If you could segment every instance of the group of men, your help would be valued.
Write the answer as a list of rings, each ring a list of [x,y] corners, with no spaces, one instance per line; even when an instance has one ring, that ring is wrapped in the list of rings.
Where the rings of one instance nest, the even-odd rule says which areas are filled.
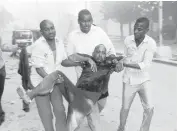
[[[82,71],[81,64],[83,62],[88,62],[92,71],[96,73],[98,68],[96,62],[97,61],[103,61],[107,57],[116,57],[116,51],[111,41],[105,32],[100,27],[93,25],[93,19],[91,13],[86,9],[82,9],[78,15],[78,23],[80,28],[70,33],[68,37],[66,48],[62,41],[56,38],[56,31],[53,23],[48,20],[43,20],[40,24],[40,28],[42,36],[30,47],[26,49],[31,55],[30,61],[32,66],[30,78],[34,88],[38,86],[48,75],[57,70],[62,72],[61,65],[65,67],[75,67],[78,80],[81,76]],[[140,97],[144,110],[142,123],[140,131],[149,131],[150,124],[153,113],[153,106],[151,102],[151,96],[149,82],[150,80],[148,72],[148,68],[150,67],[156,47],[156,44],[154,40],[146,34],[149,30],[149,19],[142,17],[137,19],[134,28],[134,34],[125,38],[124,45],[124,59],[120,61],[115,62],[114,72],[120,72],[125,68],[123,78],[122,107],[120,113],[120,123],[118,131],[125,131],[125,127],[130,107],[137,92]],[[37,95],[35,99],[40,117],[43,125],[46,131],[72,131],[77,130],[80,126],[78,122],[74,129],[69,127],[74,124],[74,120],[71,120],[70,123],[66,122],[70,119],[71,113],[66,117],[65,109],[63,103],[62,94],[60,90],[60,84],[59,88],[55,87],[48,94],[42,95]],[[108,88],[102,91],[101,95],[97,101],[92,107],[92,111],[86,116],[89,126],[92,131],[101,131],[100,118],[100,112],[104,109],[108,95]],[[1,66],[0,75],[0,99],[4,88],[5,68],[0,56],[0,68]],[[0,118],[4,117],[4,112],[0,105]],[[62,83],[64,79],[61,78],[57,79],[57,83]],[[55,130],[53,124],[53,113],[55,117]],[[89,56],[93,56],[95,59],[86,56],[81,54],[85,54]]]

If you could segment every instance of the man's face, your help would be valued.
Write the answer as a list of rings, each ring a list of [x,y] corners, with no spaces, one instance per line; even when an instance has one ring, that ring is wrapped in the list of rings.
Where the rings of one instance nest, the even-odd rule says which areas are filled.
[[[41,32],[43,36],[46,40],[53,40],[54,39],[56,35],[56,31],[53,23],[49,22],[46,22],[43,26],[41,30]]]
[[[97,47],[96,47],[93,53],[93,57],[95,60],[95,61],[99,62],[103,62],[106,58],[106,48],[102,45]]]
[[[88,33],[90,31],[91,27],[91,26],[93,22],[92,18],[90,14],[84,14],[80,16],[78,22],[80,26],[81,31],[84,33]]]
[[[148,30],[147,26],[145,22],[137,22],[136,24],[135,22],[134,29],[134,35],[136,40],[137,38],[137,40],[145,37],[145,34],[148,32],[149,28]]]

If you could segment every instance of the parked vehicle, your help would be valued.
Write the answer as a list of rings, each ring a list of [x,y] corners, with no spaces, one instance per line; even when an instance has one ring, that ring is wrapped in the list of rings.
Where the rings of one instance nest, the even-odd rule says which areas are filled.
[[[13,30],[12,40],[12,44],[15,45],[16,44],[20,47],[31,45],[33,42],[33,34],[31,30],[15,30],[14,32]]]
[[[32,29],[26,30],[28,29],[25,29],[21,30],[17,30],[13,31],[12,40],[12,44],[15,45],[17,44],[20,49],[16,50],[18,51],[13,52],[11,56],[19,56],[20,52],[21,52],[21,48],[24,47],[28,46],[34,43],[41,35],[40,31],[36,29],[30,30]]]

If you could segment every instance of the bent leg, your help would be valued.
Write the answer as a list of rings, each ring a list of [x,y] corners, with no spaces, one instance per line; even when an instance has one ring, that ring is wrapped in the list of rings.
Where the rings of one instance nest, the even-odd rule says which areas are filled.
[[[74,110],[71,106],[70,108],[70,104],[68,108],[67,119],[67,123],[68,131],[77,131],[80,127],[80,126],[83,121],[85,117],[85,115],[81,113],[76,110]]]
[[[39,84],[34,88],[33,89],[26,92],[22,86],[21,85],[18,89],[17,87],[17,92],[18,94],[24,101],[25,102],[28,104],[30,103],[30,99],[31,100],[37,96],[40,95],[46,95],[50,93],[53,89],[54,85],[55,84],[57,79],[58,79],[58,72],[56,71],[52,73],[45,77],[40,84]]]
[[[91,130],[94,131],[101,131],[100,116],[98,104],[97,102],[93,107],[92,110],[92,112],[87,116],[88,124]]]
[[[106,104],[107,100],[107,96],[106,98],[101,99],[97,102],[98,104],[99,112],[101,112],[104,108]]]

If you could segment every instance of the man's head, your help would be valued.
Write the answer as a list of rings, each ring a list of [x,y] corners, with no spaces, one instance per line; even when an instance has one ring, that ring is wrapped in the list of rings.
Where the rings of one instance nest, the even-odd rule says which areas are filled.
[[[40,29],[41,33],[46,40],[53,40],[54,39],[56,35],[56,31],[53,23],[49,20],[43,20],[40,24]]]
[[[93,23],[93,19],[91,13],[86,9],[84,9],[80,11],[78,15],[78,22],[80,26],[81,31],[84,33],[88,33],[90,31],[92,23]]]
[[[106,58],[106,48],[103,44],[99,44],[101,45],[96,46],[92,55],[95,61],[99,62],[103,62]]]
[[[149,31],[149,22],[148,18],[144,17],[139,18],[137,19],[135,24],[134,27],[134,33],[135,39],[139,40],[140,39],[144,38],[146,33]]]

